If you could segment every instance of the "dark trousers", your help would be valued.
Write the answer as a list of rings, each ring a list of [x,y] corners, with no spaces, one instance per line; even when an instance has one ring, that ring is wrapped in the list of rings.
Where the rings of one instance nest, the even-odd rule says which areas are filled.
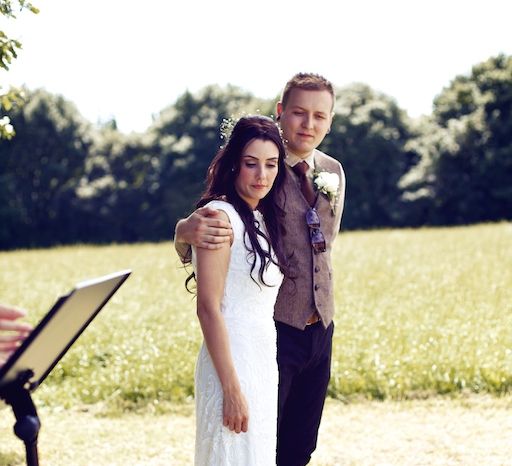
[[[308,464],[316,447],[318,432],[330,375],[332,345],[333,323],[325,330],[321,322],[308,326],[303,331],[285,324],[277,322],[277,346],[279,374],[277,461],[277,466],[302,466]]]

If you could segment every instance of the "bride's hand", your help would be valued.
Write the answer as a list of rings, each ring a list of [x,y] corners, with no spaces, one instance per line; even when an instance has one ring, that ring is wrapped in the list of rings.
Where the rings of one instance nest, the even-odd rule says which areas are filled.
[[[249,415],[247,402],[243,394],[240,389],[235,389],[235,390],[224,392],[223,403],[223,424],[231,430],[237,433],[243,432],[247,432],[248,427]]]

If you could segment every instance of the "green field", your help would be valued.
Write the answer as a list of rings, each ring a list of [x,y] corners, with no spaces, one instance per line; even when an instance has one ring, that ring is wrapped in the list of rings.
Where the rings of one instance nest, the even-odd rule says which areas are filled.
[[[371,231],[342,233],[336,243],[334,257],[337,308],[332,377],[330,395],[336,398],[404,399],[440,394],[455,394],[465,391],[500,395],[512,391],[512,223],[502,223],[458,228]],[[0,276],[1,300],[30,309],[30,320],[35,324],[60,293],[68,291],[76,281],[130,267],[134,273],[77,342],[36,393],[38,405],[65,406],[103,402],[114,411],[138,408],[157,410],[171,402],[190,400],[193,395],[193,372],[201,335],[195,312],[195,300],[184,288],[185,272],[176,258],[172,243],[64,247],[42,250],[0,252]]]

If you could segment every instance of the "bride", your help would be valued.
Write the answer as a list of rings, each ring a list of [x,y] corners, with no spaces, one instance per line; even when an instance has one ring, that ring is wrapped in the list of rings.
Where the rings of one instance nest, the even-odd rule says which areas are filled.
[[[192,248],[193,275],[197,283],[197,313],[205,340],[198,357],[195,380],[196,420],[195,465],[200,466],[231,465],[236,466],[275,465],[277,416],[278,371],[276,360],[276,332],[273,316],[275,300],[286,269],[286,262],[281,244],[284,214],[276,201],[286,175],[284,163],[285,150],[278,128],[271,118],[260,116],[242,117],[234,127],[227,144],[217,153],[208,170],[206,189],[198,203],[198,207],[206,206],[219,210],[219,218],[230,222],[233,233],[231,243],[223,243],[218,249]]]

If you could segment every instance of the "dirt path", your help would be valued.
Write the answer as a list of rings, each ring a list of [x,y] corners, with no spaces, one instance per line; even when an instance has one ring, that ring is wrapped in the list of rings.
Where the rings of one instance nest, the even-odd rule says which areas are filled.
[[[314,465],[447,465],[486,465],[512,465],[512,399],[473,398],[465,401],[436,400],[395,403],[371,403],[347,405],[330,404],[320,432],[320,444],[315,456]]]
[[[321,429],[319,445],[311,466],[358,465],[368,466],[401,465],[405,466],[422,465],[472,465],[497,466],[512,465],[512,398],[473,397],[465,400],[437,399],[433,400],[392,403],[365,402],[346,405],[338,402],[328,401]],[[192,465],[194,420],[191,414],[151,415],[128,414],[117,418],[96,417],[92,412],[70,412],[41,409],[40,414],[43,425],[39,442],[41,465],[61,466],[168,465]],[[13,416],[9,409],[0,411],[0,466],[24,465],[24,454],[21,442],[12,433]]]

